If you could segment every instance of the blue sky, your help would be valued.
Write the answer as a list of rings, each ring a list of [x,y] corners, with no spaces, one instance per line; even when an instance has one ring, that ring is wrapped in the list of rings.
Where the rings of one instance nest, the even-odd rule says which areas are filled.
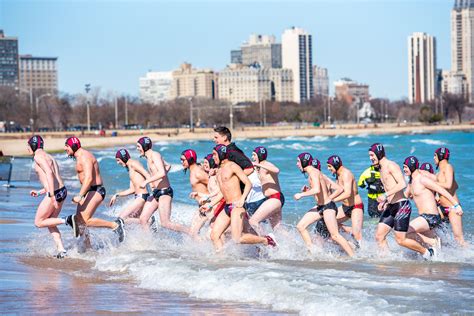
[[[398,99],[407,96],[407,36],[414,32],[426,32],[437,38],[437,68],[450,69],[450,12],[454,2],[450,0],[393,0],[257,1],[90,1],[0,0],[0,27],[9,36],[19,37],[20,54],[58,57],[60,91],[72,93],[83,92],[85,82],[100,87],[105,91],[109,90],[134,95],[138,95],[138,78],[149,70],[164,71],[176,69],[182,62],[190,62],[197,67],[223,69],[230,61],[230,50],[238,47],[251,33],[274,34],[280,42],[283,29],[293,26],[303,27],[313,35],[313,62],[328,69],[331,83],[344,76],[369,84],[371,96]]]

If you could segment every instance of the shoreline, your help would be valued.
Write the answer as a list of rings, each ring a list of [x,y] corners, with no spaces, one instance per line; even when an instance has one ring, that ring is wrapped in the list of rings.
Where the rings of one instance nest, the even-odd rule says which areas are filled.
[[[242,127],[235,128],[232,132],[234,139],[245,138],[249,139],[270,138],[301,137],[328,136],[345,136],[363,134],[381,135],[386,134],[429,133],[443,131],[474,131],[474,126],[467,123],[452,125],[427,125],[415,124],[411,125],[405,124],[401,125],[389,123],[374,126],[350,124],[344,125],[338,125],[333,128],[306,126],[298,126]],[[87,148],[101,148],[127,145],[135,143],[139,137],[146,135],[154,141],[212,140],[213,128],[197,128],[192,132],[187,129],[127,130],[118,130],[119,136],[114,137],[110,136],[111,131],[107,131],[107,136],[102,137],[93,132],[51,132],[39,133],[45,140],[45,149],[49,152],[63,152],[65,138],[75,135],[79,137],[83,146]],[[31,133],[9,133],[0,135],[0,149],[4,155],[15,156],[27,156],[26,140]]]

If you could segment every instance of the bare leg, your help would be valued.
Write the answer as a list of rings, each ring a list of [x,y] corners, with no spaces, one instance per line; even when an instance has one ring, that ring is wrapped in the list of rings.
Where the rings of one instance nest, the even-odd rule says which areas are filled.
[[[80,217],[87,227],[101,227],[113,229],[117,227],[118,224],[113,222],[108,221],[98,218],[93,218],[94,213],[98,207],[102,202],[102,196],[97,192],[89,192],[86,196],[85,201],[78,207],[78,211],[81,215]]]
[[[410,222],[410,224],[406,237],[415,240],[420,240],[420,239],[425,243],[431,246],[435,246],[436,244],[436,239],[427,237],[428,236],[423,236],[422,233],[429,232],[430,230],[428,223],[423,217],[417,217]]]
[[[392,228],[386,224],[384,223],[379,223],[377,226],[375,237],[376,240],[380,249],[383,250],[384,250],[388,249],[388,245],[387,242],[386,237]]]
[[[160,219],[160,223],[162,227],[172,230],[184,233],[189,234],[190,232],[189,228],[185,226],[175,222],[170,221],[171,213],[171,206],[172,199],[170,196],[166,195],[162,195],[159,199],[159,206],[158,204]]]
[[[307,231],[307,227],[313,223],[321,219],[321,215],[315,209],[311,209],[313,210],[308,211],[299,222],[297,225],[297,228],[301,235],[303,240],[308,248],[311,252],[312,244],[313,246],[309,232]]]
[[[396,241],[399,245],[404,247],[415,251],[418,252],[423,255],[428,250],[419,244],[419,243],[412,239],[407,238],[407,233],[405,232],[394,231]]]
[[[60,252],[65,251],[62,241],[60,232],[56,226],[56,225],[63,224],[63,220],[56,217],[60,214],[62,203],[59,204],[59,208],[55,209],[50,197],[45,197],[39,206],[35,218],[35,224],[38,228],[47,227],[56,245],[57,250]]]
[[[359,242],[362,240],[362,236],[363,218],[363,210],[359,208],[355,208],[352,212],[351,218],[352,226],[352,234],[355,239]]]
[[[261,205],[250,219],[249,223],[255,231],[260,235],[262,235],[263,231],[260,223],[264,220],[281,211],[281,204],[280,200],[272,198],[267,200]]]
[[[338,224],[337,221],[335,211],[336,210],[326,209],[323,214],[324,220],[325,222],[332,239],[333,240],[339,244],[347,254],[351,257],[354,255],[353,249],[350,246],[346,239],[339,234]]]
[[[448,215],[449,219],[451,225],[455,240],[457,241],[459,245],[463,246],[467,246],[467,244],[464,239],[463,233],[462,216],[460,216],[453,211],[450,211]]]
[[[145,202],[141,197],[137,197],[132,203],[131,205],[130,205],[125,209],[120,212],[118,216],[123,219],[125,220],[126,219],[133,214],[140,214],[140,212],[142,209],[145,203]]]
[[[232,235],[235,242],[238,235],[235,233],[238,233],[240,228],[240,235],[238,238],[237,242],[241,244],[259,244],[259,243],[267,245],[269,241],[265,237],[261,237],[255,234],[249,233],[242,233],[241,227],[243,227],[239,225],[243,225],[246,220],[246,211],[242,208],[237,208],[232,211],[231,216],[231,221]],[[237,227],[234,231],[234,223],[236,222],[238,223]],[[247,221],[247,226],[249,226],[248,223]],[[234,219],[239,218],[236,220]]]
[[[54,227],[61,224],[64,224],[64,220],[51,215],[54,213],[54,207],[51,198],[46,196],[42,201],[38,207],[35,217],[35,221],[34,222],[36,227],[40,228],[49,227]],[[59,214],[62,204],[60,204],[59,210],[57,213]]]
[[[208,221],[212,218],[214,212],[210,212],[206,213],[206,216],[202,216],[200,212],[198,210],[194,215],[190,229],[190,235],[194,237],[195,238],[197,238],[201,229],[205,224]]]
[[[222,248],[224,243],[221,237],[226,230],[229,226],[231,221],[224,211],[222,211],[218,216],[213,225],[211,233],[211,239],[214,245],[214,247],[216,251],[220,251]]]
[[[147,200],[143,208],[142,213],[141,213],[138,221],[147,232],[149,229],[149,225],[148,221],[149,221],[151,217],[158,207],[158,203],[153,196],[150,196]],[[135,219],[130,219],[130,222],[135,222]]]

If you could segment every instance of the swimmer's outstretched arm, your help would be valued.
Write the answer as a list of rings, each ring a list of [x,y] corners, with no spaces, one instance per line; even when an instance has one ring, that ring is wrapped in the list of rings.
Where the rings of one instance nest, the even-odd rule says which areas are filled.
[[[451,208],[454,208],[456,212],[458,215],[462,215],[463,213],[462,209],[460,205],[456,199],[445,189],[437,183],[429,178],[424,177],[421,179],[421,183],[427,188],[433,191],[438,193],[441,196],[445,197],[452,204]]]
[[[280,171],[278,167],[277,167],[273,164],[269,162],[265,161],[264,163],[254,163],[255,168],[256,167],[259,167],[264,169],[271,173],[278,174],[279,174]]]
[[[133,169],[142,175],[145,179],[150,178],[150,175],[148,171],[144,168],[140,162],[136,161],[135,160],[132,164]]]
[[[351,177],[349,173],[345,173],[342,177],[343,183],[343,191],[338,195],[333,198],[332,201],[337,202],[343,201],[344,200],[350,197],[352,192],[352,181]]]
[[[323,177],[326,182],[328,185],[328,190],[332,191],[333,192],[329,195],[329,199],[332,201],[344,192],[344,188],[340,185],[332,180],[330,178],[323,174]]]

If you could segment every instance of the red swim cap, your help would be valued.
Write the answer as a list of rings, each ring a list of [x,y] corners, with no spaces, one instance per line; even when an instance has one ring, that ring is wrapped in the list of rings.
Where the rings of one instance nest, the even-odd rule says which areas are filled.
[[[79,139],[77,137],[73,136],[66,139],[65,145],[69,146],[73,151],[75,153],[80,147],[81,149],[81,144]]]
[[[190,166],[191,165],[197,162],[197,156],[196,152],[192,149],[186,149],[181,153],[182,157],[183,155]]]

